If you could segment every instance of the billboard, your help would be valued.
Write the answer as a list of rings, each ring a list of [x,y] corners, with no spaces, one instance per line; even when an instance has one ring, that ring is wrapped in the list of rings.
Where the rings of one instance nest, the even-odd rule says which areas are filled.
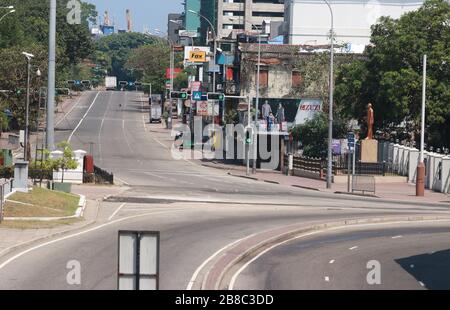
[[[184,53],[184,58],[185,62],[192,62],[190,59],[190,53],[192,52],[201,53],[199,52],[204,52],[205,54],[205,61],[203,62],[206,62],[210,60],[210,57],[208,56],[211,50],[210,47],[202,46],[185,46]]]
[[[295,124],[298,125],[304,124],[306,121],[313,118],[315,114],[322,112],[322,109],[323,101],[319,99],[302,99],[299,106],[295,120]]]

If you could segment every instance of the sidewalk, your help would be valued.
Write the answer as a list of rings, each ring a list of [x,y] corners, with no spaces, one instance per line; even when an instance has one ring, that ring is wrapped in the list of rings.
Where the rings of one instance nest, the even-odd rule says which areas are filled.
[[[347,184],[333,184],[332,189],[327,189],[325,181],[293,176],[287,176],[278,171],[267,170],[265,171],[257,170],[257,174],[246,176],[246,166],[226,164],[216,161],[210,161],[206,162],[201,162],[203,166],[226,170],[232,176],[249,178],[258,181],[302,188],[329,193],[347,193]],[[415,184],[405,183],[397,183],[377,183],[375,196],[379,198],[405,202],[426,203],[446,203],[450,206],[450,196],[442,193],[426,190],[424,197],[415,197]]]

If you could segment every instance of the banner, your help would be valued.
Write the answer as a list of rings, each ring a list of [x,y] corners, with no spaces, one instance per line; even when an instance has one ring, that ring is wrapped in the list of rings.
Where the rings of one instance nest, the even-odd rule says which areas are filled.
[[[302,99],[298,108],[297,114],[295,120],[295,124],[298,125],[304,124],[306,121],[313,118],[315,114],[322,112],[322,107],[323,101],[319,99]]]
[[[206,52],[202,51],[190,51],[188,60],[191,62],[197,62],[201,63],[206,62]]]

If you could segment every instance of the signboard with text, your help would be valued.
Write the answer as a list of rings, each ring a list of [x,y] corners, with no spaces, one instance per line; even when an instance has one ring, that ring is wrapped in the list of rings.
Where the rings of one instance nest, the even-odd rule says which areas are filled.
[[[206,62],[206,52],[202,51],[190,51],[188,60],[191,62],[200,63]]]
[[[322,112],[322,107],[323,101],[319,99],[302,99],[299,105],[296,117],[295,118],[295,124],[298,125],[304,124],[306,121],[313,118],[315,114]]]

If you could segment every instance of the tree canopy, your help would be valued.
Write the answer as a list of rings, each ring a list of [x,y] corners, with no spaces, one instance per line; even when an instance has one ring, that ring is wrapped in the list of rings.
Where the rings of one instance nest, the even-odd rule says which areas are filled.
[[[427,116],[426,120],[428,144],[438,146],[450,146],[450,111],[450,6],[445,0],[427,0],[420,9],[405,14],[397,20],[387,17],[382,17],[377,25],[372,26],[371,45],[366,50],[367,61],[358,60],[342,66],[336,81],[336,102],[342,114],[351,117],[357,116],[360,121],[364,119],[367,104],[372,102],[375,112],[375,125],[378,130],[387,133],[392,132],[401,127],[403,131],[410,133],[418,133],[421,112],[423,55],[427,53],[428,59],[427,84]],[[418,134],[410,139],[418,140]]]

